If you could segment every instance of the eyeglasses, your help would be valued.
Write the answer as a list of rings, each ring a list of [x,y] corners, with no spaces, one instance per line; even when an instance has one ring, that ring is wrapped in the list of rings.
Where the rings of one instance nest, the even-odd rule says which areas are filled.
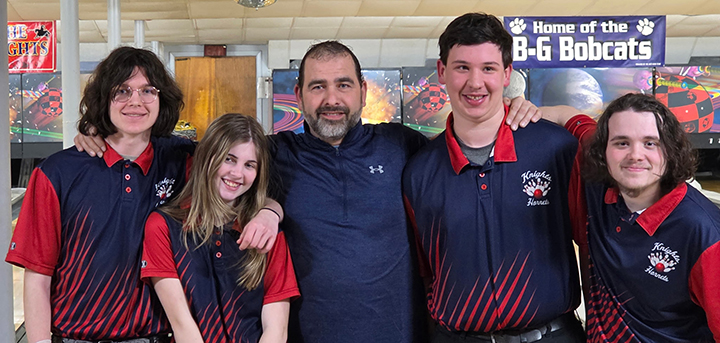
[[[126,102],[130,100],[134,92],[138,92],[140,99],[142,103],[151,103],[157,99],[158,93],[161,91],[152,86],[147,86],[139,88],[134,90],[131,87],[127,86],[125,87],[119,87],[115,92],[113,96],[113,101],[122,103]]]

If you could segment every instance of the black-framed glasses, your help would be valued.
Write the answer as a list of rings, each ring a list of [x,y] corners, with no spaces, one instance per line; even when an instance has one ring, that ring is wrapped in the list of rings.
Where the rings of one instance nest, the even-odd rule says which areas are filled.
[[[126,102],[130,100],[134,92],[138,92],[142,103],[151,103],[157,99],[158,93],[161,91],[152,86],[145,86],[134,90],[128,86],[123,87],[119,87],[113,95],[113,101],[118,102]]]

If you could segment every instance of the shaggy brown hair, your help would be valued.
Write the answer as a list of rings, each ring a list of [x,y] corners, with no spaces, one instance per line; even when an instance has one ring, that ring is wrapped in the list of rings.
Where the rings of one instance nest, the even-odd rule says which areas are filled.
[[[132,76],[137,67],[148,80],[151,85],[158,89],[159,113],[151,131],[151,136],[170,136],[179,118],[179,113],[183,106],[183,96],[181,90],[155,54],[147,50],[124,46],[113,50],[94,70],[84,91],[80,104],[80,117],[78,121],[78,131],[84,135],[90,135],[89,128],[93,127],[97,130],[97,134],[105,138],[117,132],[117,129],[111,121],[109,112],[109,108],[116,90]]]
[[[630,110],[637,112],[650,112],[654,115],[666,166],[665,171],[660,180],[661,192],[666,194],[680,183],[694,176],[697,166],[697,153],[692,147],[681,125],[668,108],[652,96],[636,93],[632,93],[623,96],[611,102],[599,118],[596,131],[585,151],[583,174],[587,181],[603,182],[609,185],[617,185],[609,173],[606,158],[606,150],[609,138],[608,123],[611,116],[615,113]]]

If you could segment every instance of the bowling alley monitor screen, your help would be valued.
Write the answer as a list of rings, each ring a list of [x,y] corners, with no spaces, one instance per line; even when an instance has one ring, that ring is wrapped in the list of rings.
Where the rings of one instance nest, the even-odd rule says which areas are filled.
[[[531,69],[527,71],[528,78],[529,100],[538,106],[568,105],[578,109],[582,112],[597,118],[611,101],[618,97],[631,92],[639,92],[652,95],[652,68],[557,68],[553,69]]]
[[[402,97],[400,83],[400,69],[362,69],[362,75],[367,84],[366,103],[362,113],[362,122],[372,124],[390,122],[400,123],[402,119]],[[299,72],[297,69],[278,69],[273,71],[273,132],[290,131],[300,133],[304,131],[302,114],[294,94],[294,90]]]

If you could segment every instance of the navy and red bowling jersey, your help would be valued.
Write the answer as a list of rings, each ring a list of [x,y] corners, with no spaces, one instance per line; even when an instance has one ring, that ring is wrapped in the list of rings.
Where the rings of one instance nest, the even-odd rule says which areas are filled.
[[[154,208],[167,201],[179,191],[185,183],[187,166],[194,145],[188,140],[176,138],[152,138],[144,152],[133,162],[124,159],[109,145],[102,159],[93,157],[72,147],[52,155],[33,171],[6,259],[10,263],[52,277],[51,289],[52,333],[63,337],[86,340],[121,340],[170,332],[170,327],[158,300],[149,286],[140,281],[141,246],[145,219]]]
[[[492,155],[484,165],[473,165],[463,154],[452,132],[453,116],[448,118],[446,131],[414,156],[406,168],[403,179],[403,189],[409,214],[416,227],[416,235],[424,276],[432,279],[427,301],[431,316],[440,325],[452,331],[489,332],[538,326],[575,309],[581,300],[569,213],[568,198],[578,144],[576,139],[561,127],[544,120],[514,132],[505,123],[500,127]]]
[[[640,214],[629,212],[617,188],[589,182],[585,187],[588,217],[587,236],[590,255],[590,298],[587,305],[588,318],[587,329],[589,342],[720,342],[720,209],[694,188],[682,183]],[[594,131],[595,122],[587,116],[572,117],[565,127],[582,140]]]
[[[152,277],[180,279],[192,313],[205,342],[222,343],[257,343],[262,333],[261,313],[263,305],[300,296],[295,277],[294,270],[283,232],[279,232],[273,247],[267,255],[267,266],[263,281],[259,286],[251,291],[237,284],[237,280],[242,270],[240,264],[246,252],[238,249],[236,242],[240,235],[238,226],[228,225],[222,230],[216,228],[209,243],[200,246],[194,245],[192,237],[188,237],[189,250],[184,244],[182,233],[182,224],[160,211],[150,214],[146,226],[143,256],[142,278],[146,281]]]
[[[408,158],[428,140],[419,133],[399,124],[357,125],[349,131],[339,146],[335,147],[311,135],[306,123],[305,133],[282,132],[273,137],[276,149],[273,157],[274,169],[281,188],[274,198],[283,205],[285,216],[282,224],[294,262],[302,297],[291,303],[289,342],[296,343],[366,343],[418,343],[424,341],[426,318],[421,281],[419,277],[402,200],[401,181],[402,171]]]

